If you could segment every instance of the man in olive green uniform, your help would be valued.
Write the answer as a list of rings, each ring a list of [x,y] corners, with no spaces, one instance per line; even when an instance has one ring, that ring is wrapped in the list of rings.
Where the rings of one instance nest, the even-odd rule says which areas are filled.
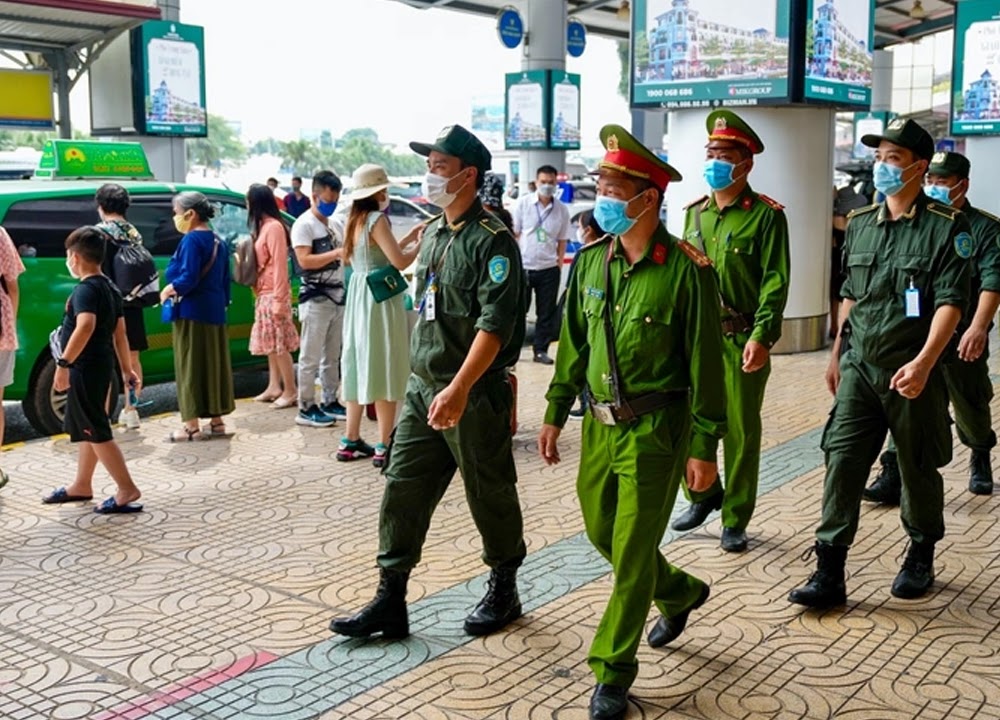
[[[960,441],[971,449],[969,490],[975,494],[992,495],[994,485],[991,464],[991,450],[998,442],[992,427],[990,403],[994,393],[988,366],[988,334],[1000,303],[1000,219],[971,205],[967,199],[969,184],[970,163],[965,156],[954,152],[938,152],[932,158],[924,191],[931,200],[960,209],[970,224],[974,248],[971,260],[971,302],[958,327],[957,358],[951,353],[943,359],[943,368]],[[891,437],[889,447],[882,457],[882,466],[878,478],[864,493],[864,499],[888,505],[899,505],[901,484],[894,442]]]
[[[600,133],[607,152],[600,166],[594,217],[608,235],[581,251],[565,299],[565,314],[539,447],[542,459],[548,464],[560,461],[556,443],[578,394],[586,386],[590,398],[588,415],[584,417],[577,488],[589,540],[613,566],[615,585],[588,655],[598,683],[590,704],[590,717],[599,720],[625,717],[628,690],[637,674],[636,654],[651,601],[662,615],[648,636],[650,646],[661,647],[681,635],[690,612],[707,601],[709,586],[667,562],[658,550],[682,477],[696,489],[708,487],[717,475],[716,448],[726,426],[717,284],[706,255],[668,235],[657,216],[667,182],[681,180],[679,173],[647,150],[619,125],[607,125]]]
[[[816,533],[817,569],[805,586],[791,591],[789,601],[812,607],[828,607],[846,603],[844,573],[847,551],[856,536],[863,485],[889,430],[895,436],[902,479],[901,521],[910,539],[909,551],[890,591],[896,598],[921,598],[933,585],[934,544],[943,537],[943,483],[939,468],[950,462],[952,451],[946,382],[938,362],[969,300],[969,258],[974,250],[968,222],[959,210],[930,200],[920,188],[934,149],[932,137],[913,120],[892,120],[883,135],[865,135],[861,142],[875,149],[874,183],[887,200],[850,214],[846,233],[842,316],[851,326],[847,350],[841,353],[842,331],[835,342],[826,380],[836,399],[822,439],[826,468],[821,524]]]
[[[521,616],[515,573],[526,555],[510,429],[513,398],[506,369],[517,361],[524,338],[523,275],[517,243],[503,224],[483,208],[476,194],[491,163],[491,154],[471,132],[457,125],[445,128],[433,144],[411,143],[412,150],[429,158],[424,194],[445,212],[430,222],[423,233],[415,274],[420,316],[411,337],[411,374],[385,472],[386,480],[380,515],[379,588],[373,601],[351,618],[333,620],[331,631],[359,638],[379,632],[391,638],[405,637],[409,631],[405,594],[409,572],[418,562],[432,515],[457,469],[461,472],[470,509],[483,541],[483,560],[491,569],[488,593],[464,622],[467,634],[485,636]]]
[[[770,369],[769,350],[779,340],[789,281],[789,243],[787,222],[781,204],[752,190],[747,179],[753,167],[753,156],[764,151],[763,143],[753,130],[730,110],[716,110],[707,117],[708,138],[704,176],[713,193],[688,205],[685,221],[685,239],[706,251],[718,274],[724,336],[723,353],[727,402],[728,431],[723,443],[725,487],[718,481],[702,494],[685,491],[692,504],[671,526],[677,531],[690,530],[703,524],[712,510],[722,508],[722,549],[731,552],[743,552],[747,546],[746,530],[756,503],[762,434],[761,410]]]

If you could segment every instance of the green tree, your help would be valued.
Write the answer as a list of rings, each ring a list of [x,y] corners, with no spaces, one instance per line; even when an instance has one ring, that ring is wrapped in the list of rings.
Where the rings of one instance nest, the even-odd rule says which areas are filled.
[[[701,45],[701,59],[703,60],[707,58],[717,57],[721,55],[723,51],[723,46],[720,38],[716,35],[710,35]]]
[[[250,155],[275,154],[281,154],[283,142],[270,137],[266,139],[259,140],[250,148]]]
[[[289,169],[294,173],[310,174],[319,168],[321,156],[320,149],[313,143],[303,140],[285,142],[281,144],[281,153],[283,166]]]
[[[812,22],[809,22],[806,28],[805,51],[807,63],[811,63],[814,57],[815,48],[814,27]]]
[[[357,139],[362,139],[367,140],[377,144],[379,141],[377,131],[371,128],[357,128],[346,131],[340,139],[341,143],[347,143],[352,140]]]
[[[187,147],[189,164],[196,164],[208,167],[218,167],[222,161],[241,162],[247,155],[247,149],[224,118],[220,116],[208,114],[208,130],[207,137],[188,140]]]

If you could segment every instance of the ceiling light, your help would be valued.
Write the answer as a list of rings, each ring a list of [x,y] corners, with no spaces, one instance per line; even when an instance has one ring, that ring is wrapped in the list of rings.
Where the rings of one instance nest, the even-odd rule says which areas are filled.
[[[616,13],[617,18],[621,20],[628,20],[630,16],[630,5],[629,0],[622,0],[622,1]]]
[[[927,14],[922,5],[922,0],[914,0],[913,5],[909,13],[909,17],[916,20],[921,20],[926,18]]]

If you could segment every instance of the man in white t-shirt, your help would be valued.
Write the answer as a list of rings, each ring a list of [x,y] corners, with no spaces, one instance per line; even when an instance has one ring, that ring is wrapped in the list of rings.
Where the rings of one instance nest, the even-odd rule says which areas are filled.
[[[296,268],[301,278],[298,311],[301,325],[298,376],[298,397],[299,411],[296,424],[315,427],[329,427],[336,417],[345,418],[346,412],[337,399],[341,376],[339,363],[341,350],[345,294],[342,244],[329,220],[336,209],[342,187],[340,179],[331,171],[321,171],[312,179],[313,205],[296,219],[291,229],[291,240]],[[323,396],[317,404],[315,386],[318,373]]]
[[[533,344],[534,361],[547,365],[554,364],[548,353],[549,344],[556,339],[556,330],[558,326],[557,301],[563,262],[571,228],[568,208],[556,196],[557,168],[545,165],[538,168],[536,175],[536,191],[519,199],[515,205],[512,213],[514,232],[520,246],[523,264],[528,276],[528,305],[533,290],[535,294],[536,321]]]

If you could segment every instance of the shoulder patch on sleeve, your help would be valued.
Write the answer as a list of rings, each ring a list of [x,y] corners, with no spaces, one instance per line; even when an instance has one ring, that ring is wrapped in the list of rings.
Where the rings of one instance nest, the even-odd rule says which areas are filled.
[[[964,231],[957,234],[954,239],[954,243],[956,254],[963,259],[967,259],[972,256],[974,247],[973,239],[969,233]]]
[[[510,269],[510,260],[506,256],[500,255],[495,255],[489,260],[488,265],[490,279],[495,283],[499,284],[504,282],[509,275]]]
[[[784,206],[775,200],[766,195],[762,194],[758,194],[759,199],[770,207],[775,210],[783,210]]]
[[[950,206],[932,202],[927,204],[927,210],[935,214],[946,218],[951,221],[953,221],[961,214],[959,210]]]
[[[847,218],[850,219],[854,217],[872,212],[878,209],[880,207],[878,203],[859,208],[852,210],[848,213]]]
[[[682,209],[687,210],[694,206],[704,202],[709,199],[709,195],[704,195],[700,197],[687,204]]]
[[[679,250],[689,257],[698,267],[707,267],[712,265],[711,259],[703,252],[686,240],[678,240],[675,244]]]

